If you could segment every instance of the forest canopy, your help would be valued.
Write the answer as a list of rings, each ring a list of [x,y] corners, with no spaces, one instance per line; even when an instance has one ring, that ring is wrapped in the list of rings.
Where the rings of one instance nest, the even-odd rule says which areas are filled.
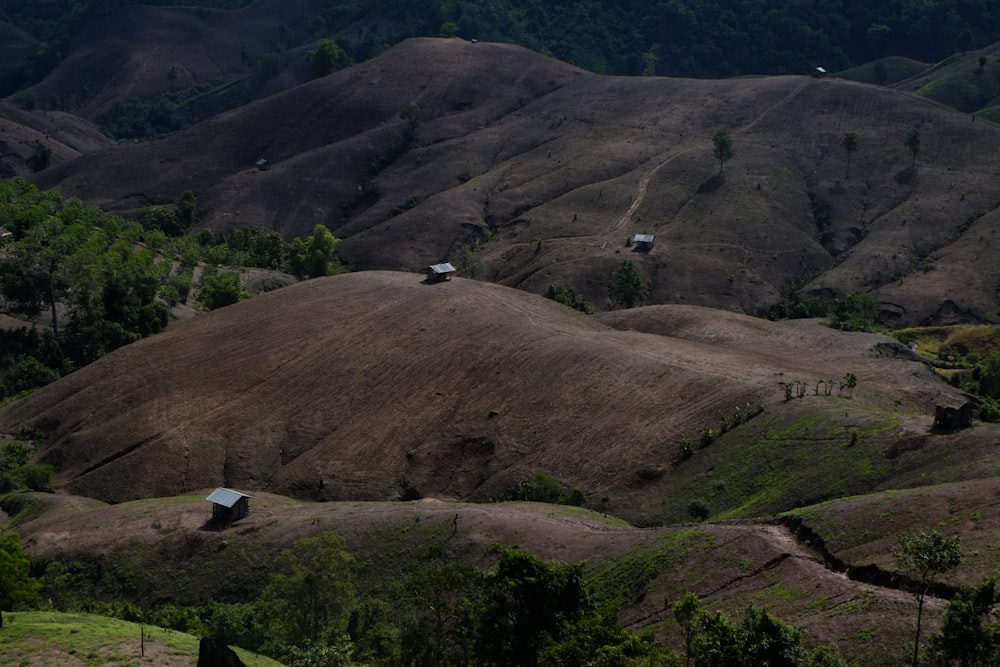
[[[335,36],[348,62],[363,60],[408,37],[448,34],[470,39],[513,42],[599,73],[715,77],[739,75],[805,73],[820,64],[834,71],[892,54],[932,63],[954,53],[1000,41],[1000,5],[982,0],[888,0],[879,4],[854,0],[821,3],[814,0],[666,0],[654,3],[632,0],[598,2],[594,0],[412,0],[406,4],[381,0],[329,0],[312,4],[314,15],[308,19],[313,41],[325,36]],[[27,31],[41,42],[29,68],[0,76],[4,94],[38,81],[68,53],[87,20],[128,5],[142,4],[195,6],[213,9],[233,9],[249,4],[244,0],[141,0],[55,0],[27,3],[16,0],[0,0],[0,19]]]

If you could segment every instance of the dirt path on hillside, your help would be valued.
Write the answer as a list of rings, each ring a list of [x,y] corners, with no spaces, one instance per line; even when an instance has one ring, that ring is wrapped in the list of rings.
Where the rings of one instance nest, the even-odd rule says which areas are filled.
[[[648,193],[650,183],[653,176],[665,166],[678,157],[702,148],[704,144],[700,143],[682,150],[675,151],[642,174],[638,184],[635,196],[630,203],[626,211],[616,220],[609,233],[616,234],[630,222],[632,218],[644,202]],[[766,108],[747,124],[735,130],[735,134],[744,134],[750,131],[761,121],[776,109],[787,104],[800,94],[812,79],[806,78],[782,98]]]
[[[657,164],[641,176],[635,198],[633,199],[625,213],[621,215],[614,225],[611,231],[612,234],[618,232],[630,222],[632,217],[644,201],[647,195],[650,182],[652,178],[658,171],[677,157],[686,153],[691,149],[675,152]]]

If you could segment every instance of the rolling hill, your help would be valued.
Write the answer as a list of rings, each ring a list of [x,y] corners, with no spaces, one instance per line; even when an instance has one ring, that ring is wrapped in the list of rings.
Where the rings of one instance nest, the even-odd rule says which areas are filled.
[[[126,347],[2,410],[0,427],[31,426],[47,436],[38,460],[56,466],[61,489],[113,503],[219,485],[273,492],[310,500],[385,500],[430,497],[485,501],[541,471],[584,493],[589,505],[645,525],[686,519],[688,503],[706,494],[711,479],[725,479],[728,490],[713,500],[713,513],[736,518],[771,514],[840,495],[987,475],[996,464],[987,443],[995,429],[986,424],[945,438],[955,446],[941,452],[941,437],[928,432],[935,404],[962,401],[961,395],[918,363],[895,357],[900,345],[877,335],[836,333],[813,320],[777,323],[690,306],[658,306],[589,317],[523,291],[462,279],[434,286],[409,273],[361,272],[301,283],[170,327],[166,332]],[[712,446],[683,461],[678,445],[709,427],[719,435]],[[760,466],[781,451],[781,479],[762,476]],[[804,397],[787,401],[779,382],[804,381]],[[856,391],[825,389],[850,371],[859,378]],[[808,469],[791,465],[821,456],[825,465]],[[741,413],[727,433],[720,420]],[[930,479],[925,466],[933,459],[936,472]]]
[[[843,80],[778,77],[710,81],[596,76],[511,45],[420,38],[405,42],[377,58],[235,109],[161,141],[116,147],[57,165],[37,175],[38,184],[122,212],[172,203],[185,188],[197,193],[201,226],[215,230],[262,224],[291,238],[323,223],[344,239],[339,252],[354,269],[419,269],[431,262],[464,257],[477,249],[482,278],[539,293],[555,283],[567,286],[604,310],[614,303],[610,285],[622,259],[633,258],[652,287],[649,302],[695,304],[761,315],[799,280],[806,295],[823,300],[862,290],[875,296],[880,321],[889,326],[996,320],[998,274],[990,260],[999,204],[989,185],[996,173],[1000,128],[898,91]],[[730,132],[737,153],[720,174],[709,140],[718,129]],[[632,252],[626,241],[639,232],[656,234],[657,248],[647,256]],[[857,133],[860,145],[849,170],[840,141],[847,132]],[[918,156],[909,154],[903,140],[915,128],[922,133]],[[410,117],[416,140],[405,151],[403,116]],[[260,156],[271,161],[269,172],[253,168]]]
[[[248,103],[157,142],[113,145],[77,115],[3,106],[7,171],[20,174],[37,140],[53,147],[53,166],[31,177],[39,184],[125,214],[196,191],[200,228],[216,231],[261,224],[291,238],[324,223],[343,239],[338,252],[356,272],[296,284],[184,322],[117,351],[29,396],[0,405],[0,436],[27,427],[43,435],[34,459],[57,469],[57,495],[9,497],[5,505],[33,557],[145,560],[157,564],[135,592],[144,601],[197,601],[221,581],[169,576],[180,565],[212,572],[217,552],[245,561],[326,528],[347,534],[353,549],[374,558],[405,547],[414,525],[455,525],[454,552],[474,561],[494,541],[524,546],[547,558],[585,561],[596,581],[626,588],[622,621],[675,640],[668,604],[690,589],[728,612],[761,602],[867,664],[897,664],[913,604],[891,578],[890,542],[896,532],[935,526],[961,534],[971,557],[946,583],[971,583],[994,571],[998,427],[986,423],[954,432],[932,428],[934,408],[968,400],[890,337],[834,331],[816,320],[773,322],[757,318],[797,284],[805,296],[827,300],[860,290],[874,295],[883,325],[997,322],[1000,266],[995,260],[1000,126],[905,92],[854,81],[793,76],[708,80],[602,77],[510,44],[414,38],[365,63],[309,82],[304,47],[293,49],[294,66]],[[192,81],[221,78],[203,104],[225,108],[241,93],[224,82],[247,74],[239,44],[264,48],[281,16],[296,30],[291,3],[263,2],[270,18],[224,24],[215,12],[136,7],[93,29],[94,42],[134,33],[143,39],[117,41],[115,78],[99,95],[87,89],[84,115],[94,120],[126,90],[148,95],[169,87],[163,64],[177,62]],[[257,494],[256,513],[230,533],[203,532],[205,490],[222,484]],[[582,494],[587,510],[512,503],[485,504],[541,472]],[[38,95],[108,79],[108,60],[84,49],[35,90]],[[652,286],[646,307],[616,311],[612,284],[626,258]],[[537,296],[553,285],[566,286],[604,311],[589,317]],[[427,285],[415,270],[450,259],[475,279]],[[722,165],[713,158],[711,136],[720,129],[731,134],[737,155]],[[193,35],[223,34],[218,44],[179,49],[169,37],[190,28]],[[638,253],[628,240],[637,232],[656,234],[654,250]],[[773,517],[815,531],[804,545]],[[849,165],[839,141],[850,131],[860,138]],[[903,138],[918,128],[921,150],[909,154]],[[877,581],[844,577],[874,565]],[[691,525],[693,507],[711,522]]]

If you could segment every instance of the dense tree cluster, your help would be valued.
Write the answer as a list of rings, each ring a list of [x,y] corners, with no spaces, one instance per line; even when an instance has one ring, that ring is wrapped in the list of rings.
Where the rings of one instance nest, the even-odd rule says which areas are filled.
[[[673,0],[651,3],[634,0],[508,0],[486,3],[469,0],[414,0],[402,4],[385,0],[328,0],[309,24],[319,34],[336,35],[345,62],[362,62],[406,37],[446,35],[517,43],[599,73],[713,77],[746,74],[806,73],[819,64],[837,69],[889,55],[901,55],[932,63],[954,52],[980,47],[1000,40],[1000,10],[995,3],[942,0],[890,0],[880,3],[845,0],[836,3],[732,0]],[[71,49],[75,38],[87,21],[140,0],[54,0],[42,3],[0,0],[0,18],[26,30],[42,41],[31,61],[0,69],[0,94],[8,94],[41,80]],[[246,0],[186,0],[185,5],[225,9],[246,5]],[[176,4],[167,0],[141,0],[140,4]]]
[[[310,236],[287,243],[276,233],[258,227],[233,230],[219,237],[206,233],[196,238],[186,234],[197,217],[197,200],[192,191],[181,193],[173,210],[154,208],[140,212],[134,220],[126,220],[74,199],[63,200],[57,193],[41,191],[20,178],[0,182],[0,217],[13,234],[0,241],[0,311],[39,323],[33,327],[0,331],[0,398],[46,384],[124,345],[160,331],[167,325],[169,306],[186,301],[192,288],[192,275],[196,264],[250,266],[289,272],[304,278],[331,275],[345,270],[334,255],[339,240],[320,224]],[[209,310],[248,298],[235,272],[206,268],[197,298]]]

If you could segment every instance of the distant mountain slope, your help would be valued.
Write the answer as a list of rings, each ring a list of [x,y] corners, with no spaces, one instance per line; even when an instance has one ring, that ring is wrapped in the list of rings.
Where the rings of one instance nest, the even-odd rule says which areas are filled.
[[[593,506],[611,497],[616,514],[649,522],[684,514],[689,497],[675,495],[711,464],[722,470],[741,459],[726,454],[762,437],[750,423],[725,436],[715,449],[677,468],[680,439],[718,425],[719,416],[765,403],[769,417],[757,423],[772,430],[785,420],[799,421],[796,410],[846,410],[852,423],[871,423],[873,452],[882,446],[882,409],[932,410],[936,400],[961,400],[958,393],[911,362],[876,355],[872,346],[888,339],[866,334],[842,334],[813,322],[775,323],[693,307],[661,306],[602,317],[611,324],[654,332],[620,331],[547,300],[504,287],[460,279],[436,285],[422,284],[419,274],[364,272],[300,283],[171,327],[164,333],[128,346],[0,411],[0,427],[31,424],[49,436],[39,460],[56,465],[61,485],[72,492],[114,502],[219,485],[289,494],[305,499],[385,499],[435,496],[483,500],[541,471],[584,491]],[[811,393],[814,380],[840,377],[849,370],[859,377],[852,408],[835,395],[785,405],[779,381],[805,380]],[[866,489],[897,477],[901,485],[934,449],[896,460],[881,457],[877,476],[853,477],[837,468],[838,488]],[[959,460],[935,459],[942,474],[961,475],[976,445]],[[768,512],[794,507],[795,498],[776,498],[754,508]],[[814,498],[820,490],[787,490]]]
[[[115,143],[90,123],[76,116],[64,112],[52,111],[27,111],[6,101],[0,101],[0,177],[27,176],[31,170],[27,162],[40,144],[50,150],[52,163],[57,164],[73,160],[83,155],[108,148]]]
[[[215,230],[260,223],[293,237],[324,223],[344,239],[341,254],[356,269],[411,269],[464,256],[465,248],[481,244],[482,277],[539,293],[561,283],[604,309],[614,304],[613,275],[624,258],[633,258],[651,287],[650,302],[693,303],[762,315],[798,280],[813,297],[830,298],[858,290],[873,293],[884,324],[920,324],[996,320],[1000,264],[989,260],[999,200],[991,186],[1000,154],[1000,127],[897,91],[842,80],[787,77],[714,81],[596,76],[511,45],[425,39],[407,41],[378,58],[227,113],[162,141],[118,148],[42,172],[37,182],[120,211],[173,202],[185,188],[197,192],[201,225]],[[736,154],[719,177],[710,139],[720,129],[731,133]],[[626,241],[636,232],[656,233],[658,247],[650,254],[631,253]],[[840,143],[847,132],[858,134],[859,150],[849,160]],[[910,155],[903,141],[914,128],[922,132],[918,156]],[[400,151],[407,113],[413,120],[413,149]],[[259,172],[252,165],[261,156],[271,161],[271,171]]]

